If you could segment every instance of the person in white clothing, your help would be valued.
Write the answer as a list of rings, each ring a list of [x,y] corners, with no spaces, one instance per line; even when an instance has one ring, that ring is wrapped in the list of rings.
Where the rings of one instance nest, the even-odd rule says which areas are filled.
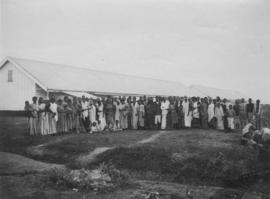
[[[49,111],[50,109],[49,118],[49,134],[56,134],[57,132],[57,123],[58,119],[57,104],[56,105],[55,100],[56,99],[52,98],[51,97],[50,104]]]
[[[182,104],[183,108],[184,118],[184,123],[186,128],[190,128],[191,127],[192,115],[192,110],[190,110],[190,103],[186,97],[185,98]]]
[[[89,112],[89,116],[90,124],[94,122],[96,122],[96,108],[93,104],[93,102],[94,101],[90,100]]]
[[[89,132],[90,129],[89,128],[90,123],[89,120],[89,104],[86,100],[85,96],[82,96],[81,106],[82,108],[82,122],[84,127],[87,133],[88,132]]]
[[[168,100],[163,99],[161,105],[162,116],[161,127],[162,130],[166,129],[167,123],[167,116],[169,107],[169,103],[170,104]]]

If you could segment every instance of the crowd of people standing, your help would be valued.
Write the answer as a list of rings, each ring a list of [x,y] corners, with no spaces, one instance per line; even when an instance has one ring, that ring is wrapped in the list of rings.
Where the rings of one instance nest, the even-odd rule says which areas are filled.
[[[262,111],[259,99],[254,104],[250,98],[247,104],[244,99],[236,100],[234,102],[218,97],[214,99],[207,97],[203,98],[197,97],[148,97],[144,96],[140,97],[110,97],[94,99],[90,99],[84,96],[80,98],[64,96],[64,98],[56,100],[53,96],[49,101],[42,98],[32,97],[32,103],[25,101],[25,110],[28,118],[30,135],[52,135],[71,132],[77,132],[75,133],[86,132],[91,133],[105,131],[115,131],[131,129],[158,129],[163,130],[187,128],[218,129],[227,132],[243,128],[250,120],[255,121],[257,130],[261,128],[261,115]]]

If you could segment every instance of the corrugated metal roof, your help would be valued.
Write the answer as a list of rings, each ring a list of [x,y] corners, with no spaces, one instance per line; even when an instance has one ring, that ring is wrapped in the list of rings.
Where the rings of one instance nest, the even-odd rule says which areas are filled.
[[[133,76],[93,70],[86,68],[82,68],[57,64],[24,59],[8,57],[8,59],[20,67],[31,76],[50,91],[66,91],[89,92],[100,94],[125,95],[147,95],[180,96],[189,95],[190,91],[188,87],[178,82],[167,81]]]
[[[191,85],[190,88],[192,90],[195,92],[197,92],[201,93],[202,96],[208,96],[214,98],[218,96],[222,98],[233,99],[239,99],[244,97],[245,99],[246,97],[246,95],[238,91],[226,89],[222,89],[211,87],[199,85]]]

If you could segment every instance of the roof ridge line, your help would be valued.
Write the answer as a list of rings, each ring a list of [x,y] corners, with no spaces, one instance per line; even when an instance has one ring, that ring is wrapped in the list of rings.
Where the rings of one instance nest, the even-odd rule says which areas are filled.
[[[54,63],[50,62],[30,59],[21,58],[8,56],[8,58],[13,59],[19,59],[28,61],[32,61],[42,63],[44,63],[56,65],[63,67],[66,67],[80,69],[90,71],[105,73],[116,75],[127,76],[135,78],[140,78],[152,80],[161,81],[171,83],[176,83],[186,87],[188,86],[182,83],[182,82],[166,80],[162,79],[147,77],[143,76],[139,76],[135,75],[127,74],[120,73],[109,71],[98,70],[84,67],[79,67],[71,65],[63,64]]]

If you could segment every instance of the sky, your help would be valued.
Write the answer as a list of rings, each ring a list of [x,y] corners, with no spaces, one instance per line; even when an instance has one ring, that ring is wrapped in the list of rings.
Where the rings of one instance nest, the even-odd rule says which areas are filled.
[[[0,0],[1,21],[0,32],[0,58],[10,56],[84,67],[93,69],[181,82],[187,85],[196,84],[228,89],[238,90],[255,99],[259,98],[263,101],[270,103],[270,0],[93,0],[89,1],[85,0]]]

